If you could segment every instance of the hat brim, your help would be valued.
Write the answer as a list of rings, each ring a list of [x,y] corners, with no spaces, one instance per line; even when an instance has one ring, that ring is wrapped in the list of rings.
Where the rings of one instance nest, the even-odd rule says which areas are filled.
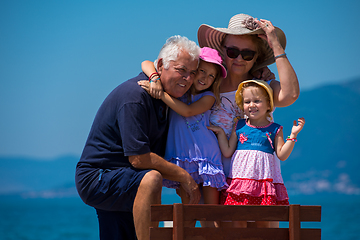
[[[204,58],[200,56],[200,59],[204,60],[203,61],[212,63],[217,65],[220,66],[221,70],[221,76],[222,78],[226,78],[227,74],[227,72],[226,68],[223,66],[224,65],[212,59],[208,58]]]
[[[216,49],[224,60],[224,50],[221,45],[223,40],[226,35],[245,35],[266,34],[261,28],[253,30],[251,30],[244,28],[233,29],[223,28],[215,28],[206,24],[202,24],[198,30],[198,42],[200,47],[210,47]],[[266,50],[265,56],[263,61],[255,63],[251,71],[252,72],[262,68],[271,64],[275,62],[274,54],[272,50],[268,44],[267,41],[263,40]],[[279,28],[275,27],[278,38],[281,45],[285,50],[286,44],[286,37],[283,31]]]

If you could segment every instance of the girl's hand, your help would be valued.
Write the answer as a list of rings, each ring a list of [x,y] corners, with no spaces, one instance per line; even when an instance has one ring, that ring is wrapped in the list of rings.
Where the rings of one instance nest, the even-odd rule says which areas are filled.
[[[160,99],[163,95],[163,89],[160,81],[152,82],[150,84],[150,82],[146,80],[141,80],[143,81],[138,81],[138,85],[139,85],[150,94],[153,98]]]
[[[225,134],[224,130],[220,127],[219,126],[211,125],[206,127],[208,128],[208,129],[213,131],[217,136],[218,134],[223,132]]]
[[[150,95],[153,97],[157,99],[161,99],[161,98],[163,94],[163,88],[161,83],[160,80],[156,80],[158,81],[151,81],[150,84]]]
[[[137,82],[138,84],[139,85],[150,94],[150,82],[146,80],[142,80]]]
[[[305,119],[302,117],[303,118],[299,118],[297,121],[297,123],[294,119],[293,126],[291,131],[291,135],[295,135],[296,138],[297,135],[302,129],[305,123]]]
[[[265,34],[266,35],[260,34],[258,35],[259,37],[264,39],[268,42],[269,46],[273,49],[274,45],[279,46],[280,44],[277,36],[275,27],[274,27],[270,21],[262,19],[259,20],[255,19],[255,22],[264,30]]]

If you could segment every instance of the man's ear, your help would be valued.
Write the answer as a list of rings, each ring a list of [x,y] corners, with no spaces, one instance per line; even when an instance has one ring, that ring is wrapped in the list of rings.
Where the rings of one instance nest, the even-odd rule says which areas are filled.
[[[157,67],[157,71],[159,74],[160,76],[163,70],[164,65],[163,64],[163,60],[161,57],[159,60],[158,58]]]

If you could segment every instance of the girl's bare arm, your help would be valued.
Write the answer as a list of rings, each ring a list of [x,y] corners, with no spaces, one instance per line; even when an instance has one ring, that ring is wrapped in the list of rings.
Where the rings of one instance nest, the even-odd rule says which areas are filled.
[[[294,147],[298,133],[301,131],[305,123],[305,119],[303,118],[299,118],[298,120],[298,124],[294,121],[291,133],[289,137],[289,139],[293,139],[291,140],[284,140],[283,131],[282,129],[280,130],[275,139],[275,150],[278,157],[281,161],[285,161],[290,155]]]
[[[231,135],[229,140],[228,140],[224,131],[221,127],[215,126],[211,125],[213,126],[208,126],[208,129],[212,130],[217,136],[220,149],[225,158],[226,157],[231,157],[235,151],[237,143],[237,138],[235,130],[232,131]]]

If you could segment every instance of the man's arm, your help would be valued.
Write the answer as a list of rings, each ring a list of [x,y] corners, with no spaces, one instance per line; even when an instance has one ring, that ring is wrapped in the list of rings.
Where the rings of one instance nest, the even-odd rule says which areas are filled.
[[[182,168],[178,166],[167,161],[161,157],[154,153],[150,152],[145,154],[139,155],[129,156],[129,161],[134,168],[143,169],[154,169],[160,172],[164,178],[174,181],[178,181],[190,197],[190,204],[194,204],[199,202],[201,195],[198,186],[188,172]]]

